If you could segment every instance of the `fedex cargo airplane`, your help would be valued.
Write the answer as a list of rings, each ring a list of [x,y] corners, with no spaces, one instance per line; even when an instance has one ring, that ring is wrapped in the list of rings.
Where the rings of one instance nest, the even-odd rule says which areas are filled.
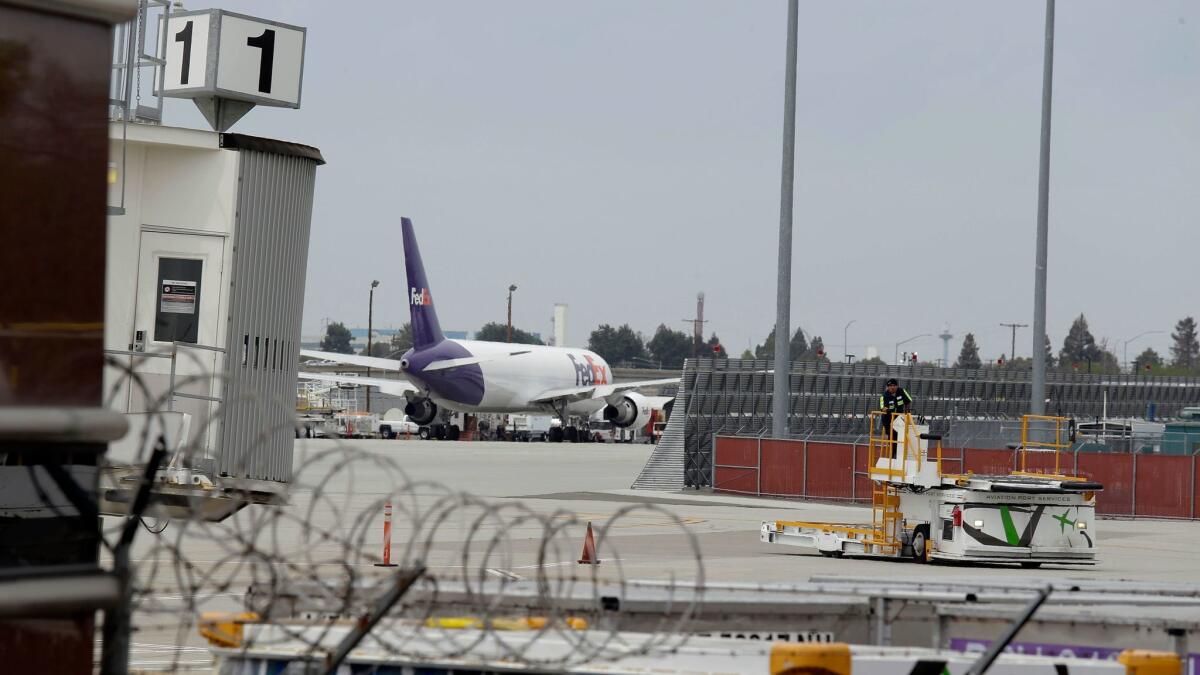
[[[558,415],[566,427],[552,436],[552,440],[576,441],[580,435],[575,427],[566,425],[571,416],[585,418],[598,412],[619,427],[644,426],[649,420],[651,405],[636,389],[647,386],[678,383],[679,377],[613,384],[611,368],[603,358],[587,349],[448,339],[443,336],[410,218],[401,218],[413,346],[398,360],[302,349],[300,355],[399,372],[403,380],[300,372],[300,378],[355,383],[378,387],[383,392],[406,396],[405,413],[415,422],[424,426],[436,420],[441,409],[466,413],[550,413]]]

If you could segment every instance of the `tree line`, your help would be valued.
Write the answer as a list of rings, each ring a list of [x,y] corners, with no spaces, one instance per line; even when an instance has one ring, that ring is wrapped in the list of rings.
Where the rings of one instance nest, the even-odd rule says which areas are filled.
[[[1097,342],[1090,330],[1085,315],[1081,314],[1073,321],[1060,350],[1055,355],[1048,336],[1044,342],[1046,369],[1067,372],[1085,372],[1115,374],[1121,372],[1122,365],[1117,354],[1110,350],[1106,341]],[[1169,363],[1152,348],[1148,347],[1129,362],[1134,372],[1151,372],[1162,375],[1183,375],[1200,373],[1200,345],[1195,318],[1188,316],[1176,322],[1172,334],[1171,359]],[[969,332],[965,337],[958,359],[953,366],[960,368],[979,368],[984,367],[974,335]],[[1032,369],[1032,359],[1024,357],[1006,360],[1002,357],[1000,362],[986,365],[1025,369]]]
[[[660,324],[649,340],[626,324],[615,327],[602,323],[589,335],[588,348],[615,365],[672,369],[681,368],[685,359],[693,357],[728,358],[728,353],[715,332],[706,340],[698,342],[691,334]],[[1106,341],[1096,342],[1084,314],[1073,321],[1060,350],[1055,354],[1048,335],[1044,345],[1047,368],[1051,370],[1116,374],[1123,366]],[[1147,347],[1130,362],[1134,371],[1167,374],[1200,374],[1200,343],[1195,319],[1190,316],[1178,320],[1172,333],[1171,360],[1167,361],[1152,348]],[[1032,359],[1024,357],[1014,359],[1002,357],[998,363],[983,363],[975,336],[967,332],[954,367],[974,369],[988,367],[1032,369]],[[789,356],[792,361],[828,361],[821,336],[807,337],[799,327],[789,340]],[[384,358],[397,357],[412,347],[411,325],[407,322],[388,340],[373,342],[370,355]],[[324,351],[353,354],[351,331],[340,322],[331,322],[319,347]],[[762,343],[742,352],[741,359],[774,359],[775,332],[773,328]],[[505,342],[507,338],[507,325],[490,321],[476,333],[475,340]],[[521,344],[544,344],[534,333],[513,327],[511,342]],[[859,362],[885,364],[882,359],[876,357]]]

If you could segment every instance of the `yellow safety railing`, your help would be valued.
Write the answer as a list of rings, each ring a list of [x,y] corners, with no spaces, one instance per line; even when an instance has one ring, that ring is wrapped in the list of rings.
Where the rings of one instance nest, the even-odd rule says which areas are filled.
[[[1027,414],[1022,416],[1021,425],[1021,442],[1019,452],[1019,468],[1018,475],[1022,474],[1066,478],[1075,477],[1064,475],[1061,463],[1061,451],[1071,448],[1070,440],[1064,433],[1064,427],[1068,421],[1066,417]],[[1052,452],[1054,460],[1053,473],[1042,470],[1030,470],[1028,463],[1028,455],[1029,451],[1038,452]],[[1051,424],[1039,425],[1038,422],[1053,423],[1053,440],[1049,440]]]
[[[919,447],[912,448],[910,442],[912,435],[909,431],[912,427],[913,421],[910,413],[890,414],[884,411],[870,411],[868,415],[869,433],[869,456],[868,473],[873,479],[878,476],[889,477],[904,476],[907,460],[911,457],[917,461],[916,469],[920,471],[922,459]],[[891,424],[897,416],[905,419],[905,432],[902,439],[893,440],[891,436]],[[878,460],[885,455],[888,459],[887,468],[877,468]],[[875,433],[878,426],[879,434]]]

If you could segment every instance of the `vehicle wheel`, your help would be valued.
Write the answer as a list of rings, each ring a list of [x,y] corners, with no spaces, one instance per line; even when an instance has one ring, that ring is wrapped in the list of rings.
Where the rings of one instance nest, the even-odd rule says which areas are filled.
[[[912,540],[913,562],[923,563],[927,561],[925,554],[926,543],[928,539],[927,527],[922,525],[917,527],[914,531]]]
[[[1020,566],[1025,569],[1037,569],[1041,567],[1042,563],[1040,562],[1035,562],[1029,561],[1031,562],[1021,562]]]
[[[572,443],[576,443],[580,441],[578,429],[572,426],[566,428],[564,435],[564,441]]]
[[[552,427],[549,431],[549,441],[552,443],[559,443],[563,441],[563,429],[560,427]]]
[[[433,437],[437,440],[445,440],[447,433],[446,426],[443,424],[435,424],[432,428]]]
[[[429,440],[430,436],[430,429],[427,427],[420,427],[418,433],[418,437],[422,440]]]
[[[459,426],[451,424],[448,428],[447,435],[447,439],[452,441],[456,441],[460,439],[461,435],[461,430]]]

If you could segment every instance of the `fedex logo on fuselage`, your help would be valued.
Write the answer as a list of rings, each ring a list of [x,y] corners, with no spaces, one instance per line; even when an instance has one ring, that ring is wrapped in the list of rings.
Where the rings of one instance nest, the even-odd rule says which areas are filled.
[[[571,361],[575,369],[577,386],[585,386],[601,384],[608,384],[608,377],[607,366],[596,364],[590,356],[582,355],[583,362],[577,359],[575,355],[568,353],[568,357]]]
[[[427,288],[415,289],[417,288],[410,288],[410,304],[414,306],[432,306],[432,301],[431,294]]]

